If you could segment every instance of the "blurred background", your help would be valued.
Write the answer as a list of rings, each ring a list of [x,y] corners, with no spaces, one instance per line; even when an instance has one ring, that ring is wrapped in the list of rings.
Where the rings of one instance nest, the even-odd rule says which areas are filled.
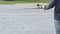
[[[21,3],[47,3],[51,0],[0,0],[0,4],[10,4]]]
[[[54,8],[50,10],[45,11],[44,9],[37,9],[38,7],[36,5],[41,3],[42,7],[43,6],[47,5],[44,3],[49,3],[50,0],[0,0],[0,34],[55,34],[56,30],[55,32],[54,19]],[[26,3],[26,4],[25,5],[25,3]],[[30,3],[32,4],[29,4]]]

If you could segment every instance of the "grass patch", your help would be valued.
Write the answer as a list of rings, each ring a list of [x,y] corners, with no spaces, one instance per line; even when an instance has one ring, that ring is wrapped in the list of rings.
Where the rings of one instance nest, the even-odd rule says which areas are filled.
[[[22,3],[48,3],[50,1],[48,0],[17,0],[13,1],[0,1],[0,4],[11,4]]]
[[[15,2],[13,1],[0,1],[0,4],[15,4]]]

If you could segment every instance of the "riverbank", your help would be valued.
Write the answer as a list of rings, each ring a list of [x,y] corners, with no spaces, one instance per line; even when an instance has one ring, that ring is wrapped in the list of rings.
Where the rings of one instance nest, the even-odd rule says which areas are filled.
[[[34,4],[45,3],[49,3],[47,2],[31,2],[19,1],[0,1],[0,4]]]

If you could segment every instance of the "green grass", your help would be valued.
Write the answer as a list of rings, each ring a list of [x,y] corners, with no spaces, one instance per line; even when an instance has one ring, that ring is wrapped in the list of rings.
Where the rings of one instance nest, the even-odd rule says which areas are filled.
[[[48,3],[50,1],[48,0],[17,0],[13,1],[0,1],[0,4],[11,4],[22,3]]]
[[[50,1],[48,0],[16,0],[14,1],[19,1],[30,2],[34,2],[32,3],[36,2],[40,3],[38,2],[44,2],[45,3]]]

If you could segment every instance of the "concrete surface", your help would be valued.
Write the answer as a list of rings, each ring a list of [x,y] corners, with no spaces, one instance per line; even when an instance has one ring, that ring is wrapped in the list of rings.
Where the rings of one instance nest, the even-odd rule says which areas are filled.
[[[46,11],[48,10],[38,9],[24,9],[27,8],[37,8],[36,5],[37,4],[18,4],[8,5],[4,5],[0,4],[0,34],[55,34],[54,20],[54,19],[53,15],[54,17],[53,10],[53,9]]]

